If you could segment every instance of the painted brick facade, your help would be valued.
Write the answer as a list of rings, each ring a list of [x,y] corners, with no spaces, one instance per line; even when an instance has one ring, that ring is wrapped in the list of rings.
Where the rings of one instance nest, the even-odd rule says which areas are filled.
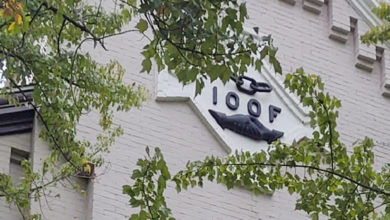
[[[31,133],[24,134],[17,134],[5,136],[0,137],[0,172],[10,175],[14,181],[17,181],[18,177],[16,170],[13,165],[15,165],[10,163],[11,153],[12,149],[18,149],[23,150],[29,152],[30,150]],[[0,198],[0,220],[16,219],[20,219],[20,215],[16,207],[12,205],[7,205],[4,203],[4,199]]]
[[[270,33],[279,49],[278,56],[285,73],[293,71],[297,68],[304,67],[306,72],[319,74],[326,83],[326,90],[341,99],[342,103],[338,125],[342,141],[348,144],[368,136],[374,139],[376,144],[375,151],[378,165],[382,165],[390,160],[390,98],[384,97],[384,86],[388,78],[386,64],[390,62],[390,56],[387,51],[380,52],[380,48],[368,47],[360,43],[359,35],[369,29],[364,19],[356,12],[347,0],[312,1],[304,0],[248,0],[247,5],[250,18],[246,27],[258,27],[262,33]],[[155,101],[157,85],[157,72],[153,70],[151,74],[140,73],[142,57],[140,53],[145,41],[140,35],[131,33],[106,42],[109,52],[94,50],[97,59],[102,62],[115,58],[128,70],[124,80],[129,83],[135,82],[144,85],[149,91],[149,98],[142,108],[116,114],[116,123],[122,125],[125,133],[117,141],[106,158],[106,165],[96,171],[97,178],[85,185],[89,195],[85,197],[68,191],[65,187],[53,190],[53,194],[62,193],[60,198],[51,198],[50,208],[43,206],[44,219],[117,220],[127,219],[133,212],[129,205],[128,198],[122,194],[122,185],[131,183],[130,176],[138,158],[143,157],[146,146],[160,147],[173,173],[184,167],[187,161],[201,159],[210,154],[221,156],[228,154],[186,102],[176,102],[164,103]],[[166,193],[168,205],[177,219],[189,220],[196,219],[265,219],[306,219],[305,213],[294,210],[294,197],[283,191],[276,192],[272,195],[254,195],[242,189],[227,190],[224,186],[208,182],[203,189],[196,188],[177,194],[171,184]],[[97,116],[92,112],[79,126],[80,136],[88,138],[98,133]],[[34,165],[38,165],[41,159],[48,151],[37,137],[37,128],[32,139]],[[0,148],[0,171],[5,172],[10,169],[7,162],[8,148]],[[0,220],[20,219],[0,206]],[[39,204],[33,203],[32,211],[39,211]],[[110,0],[104,4],[111,4]]]

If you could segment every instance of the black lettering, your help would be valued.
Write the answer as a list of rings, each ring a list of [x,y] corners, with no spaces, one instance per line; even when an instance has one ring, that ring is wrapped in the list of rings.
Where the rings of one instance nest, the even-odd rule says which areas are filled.
[[[213,104],[216,105],[217,103],[217,88],[215,85],[213,88]]]
[[[251,116],[258,117],[261,115],[261,106],[260,102],[259,102],[255,99],[250,99],[247,105],[248,111],[248,112]],[[256,111],[253,110],[253,107],[257,108],[256,109]]]
[[[239,106],[239,99],[238,95],[234,92],[229,92],[226,96],[226,104],[229,109],[233,110],[237,110]],[[231,99],[234,99],[234,104],[231,103]]]
[[[280,114],[282,109],[278,107],[271,105],[269,107],[269,119],[270,123],[273,123],[274,119],[276,118],[278,114]]]

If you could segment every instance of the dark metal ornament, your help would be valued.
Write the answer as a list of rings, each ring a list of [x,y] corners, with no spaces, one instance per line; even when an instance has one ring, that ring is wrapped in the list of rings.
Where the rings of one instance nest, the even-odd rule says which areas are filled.
[[[285,133],[275,130],[271,130],[267,128],[257,119],[251,116],[239,114],[228,116],[226,114],[209,109],[209,113],[213,116],[216,121],[221,127],[222,129],[226,128],[234,132],[250,138],[256,140],[263,140],[270,144],[275,141],[282,137]]]
[[[268,93],[272,91],[272,87],[267,83],[263,82],[256,82],[253,78],[246,76],[239,76],[236,81],[236,84],[237,88],[239,91],[249,95],[253,95],[257,92],[266,92]],[[244,83],[244,80],[246,80],[250,82],[250,87],[248,88],[243,87]]]

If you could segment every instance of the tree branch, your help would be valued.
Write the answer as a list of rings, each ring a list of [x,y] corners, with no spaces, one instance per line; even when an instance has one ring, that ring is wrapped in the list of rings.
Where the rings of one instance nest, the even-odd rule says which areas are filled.
[[[103,49],[107,50],[107,49],[104,44],[101,37],[98,37],[90,30],[84,25],[79,23],[73,19],[68,16],[64,14],[62,14],[63,19],[64,19],[82,31],[88,33],[92,38],[95,42],[99,42]],[[56,14],[58,13],[58,9],[52,6],[49,6],[47,2],[44,2],[43,5],[49,10]]]
[[[150,166],[150,162],[147,166],[143,176],[142,183],[142,192],[144,199],[145,197],[146,205],[151,216],[152,220],[156,219],[155,218],[151,209],[151,207],[149,203],[149,199],[147,199],[147,196],[145,190],[145,176],[146,176]]]
[[[70,163],[76,170],[79,170],[79,167],[74,164],[70,159],[67,154],[63,151],[61,147],[58,143],[56,139],[51,133],[51,132],[47,123],[43,117],[36,105],[30,101],[28,101],[28,104],[32,106],[34,110],[37,114],[39,118],[43,124],[45,128],[48,132],[49,136],[52,140],[54,144],[66,161]],[[16,87],[26,100],[28,100],[27,96],[26,95],[19,85],[17,85],[17,84],[13,79],[9,78],[10,82],[12,83],[14,87]]]
[[[62,32],[66,24],[66,20],[63,20],[63,21],[60,28],[57,38],[57,52],[59,56],[61,55],[60,46],[60,44]]]
[[[263,163],[246,163],[248,164],[242,163],[228,163],[230,164],[214,165],[212,166],[259,166],[278,167],[276,166],[295,168],[306,168],[315,170],[321,172],[330,174],[339,177],[366,189],[370,190],[383,195],[388,196],[390,197],[390,192],[386,192],[386,191],[363,184],[351,178],[338,173],[332,170],[329,170],[317,167],[306,165],[287,164],[283,164]]]
[[[212,53],[207,53],[193,49],[184,47],[175,42],[174,42],[160,29],[164,29],[159,24],[159,22],[163,22],[155,14],[151,13],[150,14],[155,21],[156,19],[157,26],[159,30],[159,32],[164,38],[164,39],[175,47],[181,50],[190,52],[204,56],[214,56],[212,57],[221,56],[233,55],[249,53],[251,52],[250,50],[238,51],[230,53],[216,53],[218,52]]]

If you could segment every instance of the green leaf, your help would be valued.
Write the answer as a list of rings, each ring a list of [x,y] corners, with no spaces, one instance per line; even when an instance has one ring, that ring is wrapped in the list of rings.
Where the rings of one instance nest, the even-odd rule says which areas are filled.
[[[140,19],[136,26],[136,28],[140,31],[138,32],[144,33],[148,28],[148,22],[146,20],[142,19]]]
[[[142,67],[143,67],[141,71],[141,72],[145,72],[150,73],[152,65],[152,63],[150,59],[149,58],[145,58],[142,63]]]
[[[138,214],[132,214],[130,218],[128,219],[131,220],[139,220],[140,219]]]

